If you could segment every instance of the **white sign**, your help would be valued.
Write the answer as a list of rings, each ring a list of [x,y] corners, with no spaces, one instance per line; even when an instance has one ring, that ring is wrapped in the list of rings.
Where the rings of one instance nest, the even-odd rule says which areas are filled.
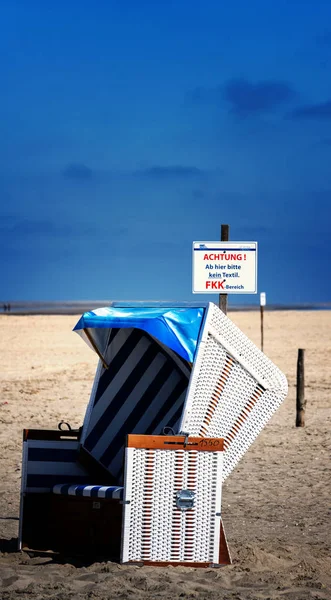
[[[260,294],[260,306],[266,306],[266,293],[262,292]]]
[[[244,294],[252,294],[257,293],[257,242],[193,242],[193,293]]]

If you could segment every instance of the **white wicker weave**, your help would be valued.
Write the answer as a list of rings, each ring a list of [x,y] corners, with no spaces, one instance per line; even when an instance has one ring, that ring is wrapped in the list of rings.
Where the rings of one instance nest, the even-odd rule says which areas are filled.
[[[218,563],[220,542],[221,479],[223,451],[214,452],[177,449],[173,450],[132,448],[126,448],[126,467],[124,491],[124,520],[122,540],[122,562],[134,562],[209,563]],[[193,508],[186,510],[179,509],[176,504],[176,491],[189,490],[194,492],[195,500]]]
[[[286,377],[243,333],[215,304],[210,303],[206,312],[186,399],[180,429],[192,436],[213,437],[224,438],[224,453],[223,476],[224,481],[244,454],[284,399],[288,390]]]

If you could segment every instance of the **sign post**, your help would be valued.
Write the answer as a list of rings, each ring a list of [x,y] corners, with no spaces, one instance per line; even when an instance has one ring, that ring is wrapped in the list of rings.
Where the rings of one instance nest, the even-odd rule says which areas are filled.
[[[261,292],[260,295],[260,306],[261,326],[261,350],[263,353],[264,341],[264,326],[263,321],[264,311],[264,307],[266,304],[266,294],[265,292]]]
[[[193,242],[193,276],[192,289],[193,293],[204,294],[217,293],[221,295],[234,294],[257,294],[257,242],[232,242],[227,241],[217,242],[212,242]]]
[[[227,294],[221,294],[220,292],[219,297],[219,305],[220,311],[221,309],[224,314],[227,314],[227,304],[228,298]],[[221,241],[224,242],[229,241],[229,225],[225,224],[221,224]]]

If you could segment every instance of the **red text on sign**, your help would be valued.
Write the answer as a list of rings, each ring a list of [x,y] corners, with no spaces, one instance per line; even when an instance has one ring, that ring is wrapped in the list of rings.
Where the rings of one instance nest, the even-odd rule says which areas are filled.
[[[205,282],[206,284],[206,289],[224,289],[224,283],[226,282],[225,278],[223,281],[218,281],[220,280],[214,281],[209,281],[209,280]]]
[[[246,254],[238,253],[235,254],[223,253],[214,254],[216,253],[207,254],[207,252],[204,256],[203,260],[214,261],[237,261],[246,260]]]

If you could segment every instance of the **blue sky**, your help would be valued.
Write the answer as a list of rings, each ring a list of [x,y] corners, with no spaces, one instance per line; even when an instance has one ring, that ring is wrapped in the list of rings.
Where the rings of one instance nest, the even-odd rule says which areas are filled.
[[[200,300],[191,293],[191,252],[193,240],[219,240],[221,222],[230,224],[230,239],[259,242],[259,291],[266,291],[269,303],[330,302],[331,128],[331,3],[325,0],[185,1],[110,0],[88,1],[3,0],[1,4],[0,43],[1,50],[0,223],[1,276],[0,300],[59,300],[108,299]],[[231,296],[230,303],[258,303],[257,296]]]

